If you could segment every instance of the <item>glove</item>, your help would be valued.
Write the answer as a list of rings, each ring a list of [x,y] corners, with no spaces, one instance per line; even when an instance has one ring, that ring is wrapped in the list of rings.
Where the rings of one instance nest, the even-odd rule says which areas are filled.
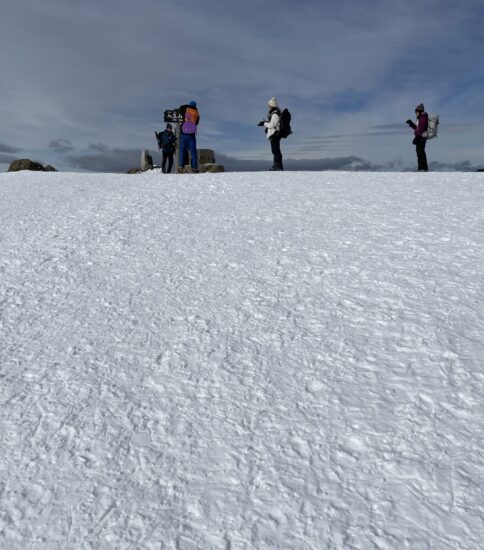
[[[260,126],[264,126],[265,121],[261,120],[263,121],[259,121],[257,125]]]
[[[409,125],[410,125],[414,122],[410,119],[409,119],[405,122]]]

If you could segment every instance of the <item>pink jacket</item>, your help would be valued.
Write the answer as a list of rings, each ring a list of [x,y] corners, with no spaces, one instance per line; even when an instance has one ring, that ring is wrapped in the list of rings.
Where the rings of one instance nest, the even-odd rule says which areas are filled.
[[[428,128],[428,114],[425,112],[423,112],[418,115],[417,119],[417,123],[415,128],[414,131],[415,136],[422,137],[426,137],[425,133],[427,132]]]

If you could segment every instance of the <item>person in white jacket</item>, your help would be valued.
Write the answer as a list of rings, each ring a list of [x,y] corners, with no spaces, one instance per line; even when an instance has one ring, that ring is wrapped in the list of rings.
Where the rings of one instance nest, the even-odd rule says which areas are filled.
[[[268,104],[269,110],[267,120],[259,121],[258,126],[264,126],[269,140],[271,144],[271,149],[273,156],[273,165],[271,170],[276,171],[283,171],[282,156],[280,145],[281,138],[280,133],[280,119],[281,113],[278,106],[278,102],[276,97],[274,97],[269,100]]]

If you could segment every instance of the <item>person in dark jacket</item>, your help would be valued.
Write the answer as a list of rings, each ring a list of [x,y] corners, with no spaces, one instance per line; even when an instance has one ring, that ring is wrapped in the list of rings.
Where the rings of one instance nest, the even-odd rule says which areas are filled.
[[[157,136],[159,145],[162,150],[162,173],[171,173],[173,163],[176,144],[177,139],[173,131],[172,125],[168,123],[165,130]],[[168,161],[168,168],[165,167]]]
[[[180,107],[180,111],[183,116],[183,122],[181,128],[180,141],[179,162],[178,173],[182,173],[188,151],[190,151],[191,161],[191,169],[193,173],[198,173],[198,162],[196,136],[198,126],[200,118],[196,102],[191,100],[189,103]]]
[[[428,120],[428,115],[425,111],[424,105],[421,103],[415,108],[416,118],[416,124],[410,118],[406,122],[414,131],[414,139],[412,143],[416,146],[416,151],[418,163],[418,172],[428,172],[428,164],[425,149],[427,140]]]
[[[264,126],[267,137],[271,145],[271,151],[273,155],[273,165],[271,169],[273,171],[283,171],[282,154],[280,146],[281,137],[280,132],[280,123],[281,113],[278,106],[278,102],[276,97],[272,97],[268,103],[269,111],[266,120],[259,121],[258,126]]]

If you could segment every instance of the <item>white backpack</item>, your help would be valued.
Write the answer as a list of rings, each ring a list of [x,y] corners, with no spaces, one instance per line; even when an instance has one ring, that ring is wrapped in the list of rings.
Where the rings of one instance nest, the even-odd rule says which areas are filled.
[[[438,137],[439,115],[435,114],[429,114],[428,117],[428,130],[421,135],[426,138],[428,140]]]

